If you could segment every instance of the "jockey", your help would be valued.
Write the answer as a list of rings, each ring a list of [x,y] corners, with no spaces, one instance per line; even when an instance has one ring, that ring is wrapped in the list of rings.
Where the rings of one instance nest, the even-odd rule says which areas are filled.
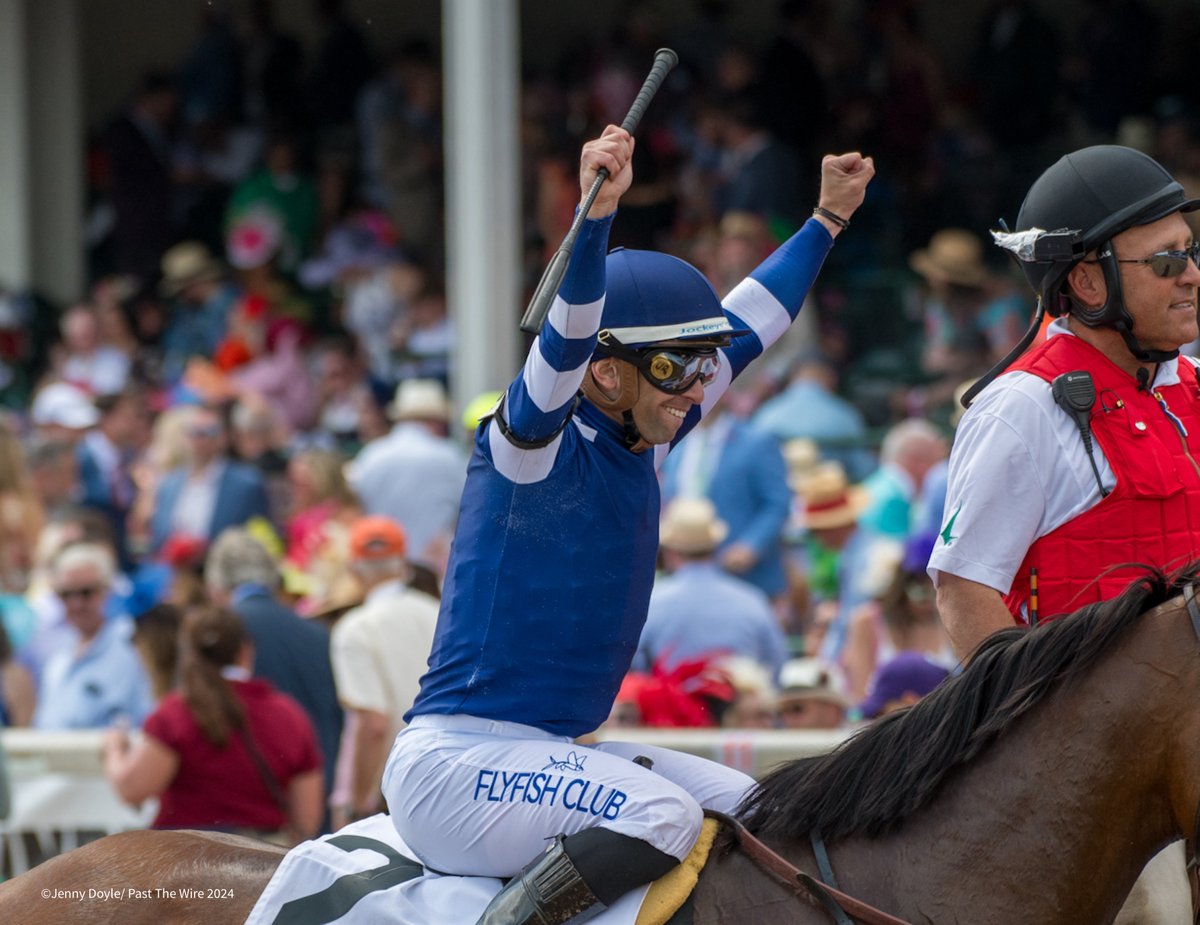
[[[1200,207],[1158,162],[1138,151],[1120,146],[1094,146],[1069,154],[1047,169],[1028,191],[1013,232],[995,233],[996,241],[1017,257],[1044,310],[1055,317],[1045,341],[988,384],[960,421],[951,456],[943,526],[929,563],[941,614],[958,655],[966,658],[988,633],[1017,621],[1031,624],[1117,594],[1134,576],[1113,566],[1141,561],[1167,570],[1200,556],[1200,406],[1195,359],[1180,355],[1180,348],[1197,339],[1198,247],[1182,214]]]
[[[619,199],[631,183],[633,138],[613,125],[581,151],[580,190],[588,191],[600,167],[610,172],[577,239],[566,278],[522,371],[477,431],[428,672],[387,763],[382,785],[392,819],[403,840],[426,866],[444,872],[514,878],[486,910],[480,923],[556,923],[588,919],[629,890],[656,879],[688,854],[700,832],[702,806],[731,811],[752,779],[715,763],[660,748],[612,742],[583,747],[573,740],[603,723],[634,654],[647,611],[657,548],[659,501],[656,467],[741,371],[788,328],[835,238],[862,200],[874,166],[858,154],[825,157],[819,214],[783,245],[721,304],[701,273],[682,261],[659,253],[619,250],[605,257],[608,234]]]

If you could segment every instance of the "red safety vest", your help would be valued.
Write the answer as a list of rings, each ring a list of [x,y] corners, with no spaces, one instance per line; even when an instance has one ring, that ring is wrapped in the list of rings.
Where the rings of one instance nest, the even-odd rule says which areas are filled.
[[[1098,396],[1090,417],[1093,438],[1114,471],[1117,486],[1098,504],[1032,543],[1004,601],[1019,622],[1026,622],[1022,609],[1031,598],[1031,577],[1036,573],[1038,595],[1036,615],[1039,621],[1063,615],[1089,603],[1113,597],[1138,576],[1131,569],[1111,568],[1126,563],[1146,563],[1169,571],[1200,557],[1200,388],[1195,367],[1184,358],[1178,362],[1180,384],[1140,392],[1136,380],[1079,337],[1062,335],[1053,337],[1021,358],[1011,369],[1028,372],[1050,382],[1061,373],[1084,369],[1092,374]]]

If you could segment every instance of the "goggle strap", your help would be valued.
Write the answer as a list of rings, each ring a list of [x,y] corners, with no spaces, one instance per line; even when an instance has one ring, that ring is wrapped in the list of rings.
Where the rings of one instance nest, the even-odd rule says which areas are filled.
[[[610,412],[623,412],[632,408],[638,398],[640,387],[641,373],[633,364],[629,364],[632,368],[628,370],[622,369],[618,371],[620,386],[618,393],[612,399],[605,394],[594,380],[590,365],[581,384],[581,391],[591,403],[603,411]],[[623,358],[614,356],[614,358],[623,360]]]

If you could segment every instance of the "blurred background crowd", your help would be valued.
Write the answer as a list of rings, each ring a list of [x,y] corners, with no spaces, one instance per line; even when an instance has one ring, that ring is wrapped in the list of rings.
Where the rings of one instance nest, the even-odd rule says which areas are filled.
[[[316,41],[306,45],[277,24],[269,0],[202,4],[190,48],[175,68],[147,73],[86,143],[88,288],[68,305],[0,286],[0,724],[109,729],[104,762],[118,793],[132,802],[159,795],[161,825],[215,825],[298,837],[378,808],[378,772],[424,665],[473,431],[496,393],[453,408],[455,307],[446,300],[441,61],[427,38],[377,35],[335,0],[310,4]],[[685,20],[667,20],[646,3],[627,4],[610,32],[580,34],[520,81],[525,282],[530,291],[573,217],[579,144],[624,115],[658,46],[675,47],[681,60],[639,129],[634,183],[614,227],[612,244],[669,251],[695,263],[723,296],[808,216],[823,152],[857,150],[873,154],[879,172],[851,230],[830,254],[801,329],[672,456],[663,472],[662,569],[637,659],[616,703],[610,725],[834,728],[912,702],[954,668],[924,568],[940,523],[956,391],[1006,354],[1032,319],[1031,294],[984,236],[1002,218],[1012,219],[1031,180],[1064,151],[1114,141],[1144,149],[1200,195],[1200,125],[1175,22],[1143,0],[1090,0],[1075,31],[1060,31],[1033,0],[992,0],[981,17],[965,76],[951,80],[913,1],[871,0],[850,27],[832,0],[781,0],[767,41],[743,40],[726,26],[731,2],[695,0]],[[281,741],[250,743],[232,760],[226,743],[263,714],[277,718]],[[256,806],[218,802],[230,770],[262,785]],[[133,743],[123,730],[145,724],[146,737]]]

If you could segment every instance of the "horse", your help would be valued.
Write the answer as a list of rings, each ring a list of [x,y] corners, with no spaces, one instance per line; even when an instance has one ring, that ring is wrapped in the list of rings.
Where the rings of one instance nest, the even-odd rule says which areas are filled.
[[[818,834],[839,890],[909,923],[1111,923],[1146,862],[1169,842],[1195,835],[1200,801],[1200,603],[1190,596],[1200,562],[1171,577],[1148,567],[1121,595],[1033,629],[1003,629],[985,640],[963,671],[912,707],[878,720],[826,755],[783,763],[755,786],[737,813],[745,826],[799,868],[816,875]],[[0,887],[0,921],[100,925],[107,923],[242,922],[282,856],[280,850],[242,838],[192,832],[144,831],[108,836],[45,863]],[[727,838],[719,840],[692,897],[694,925],[828,923],[830,913],[765,873]],[[98,895],[74,903],[42,898],[42,891],[93,891],[110,886],[228,891],[228,898],[199,897],[191,906],[168,899],[112,902]]]

